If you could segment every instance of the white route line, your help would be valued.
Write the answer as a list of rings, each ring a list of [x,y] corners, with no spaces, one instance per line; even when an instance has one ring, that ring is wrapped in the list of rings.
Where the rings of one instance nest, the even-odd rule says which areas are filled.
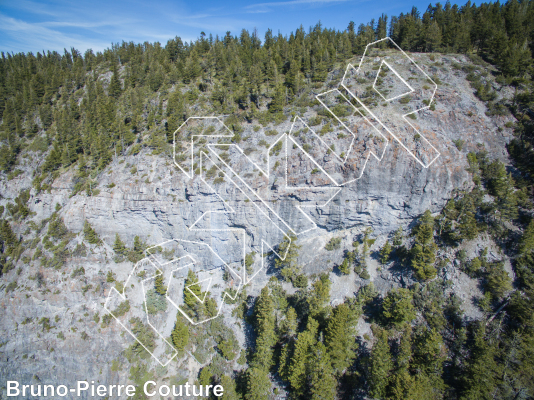
[[[341,84],[360,104],[364,108],[366,112],[370,113],[373,118],[377,120],[380,125],[390,133],[397,142],[424,168],[428,168],[440,155],[440,152],[407,120],[407,116],[430,108],[437,89],[437,85],[432,78],[421,69],[417,63],[410,57],[390,38],[387,37],[368,44],[361,59],[357,70],[352,64],[349,63],[342,79]],[[428,164],[423,163],[415,154],[403,144],[399,137],[391,131],[359,98],[355,96],[345,84],[345,79],[350,68],[353,68],[356,72],[360,71],[369,47],[381,42],[388,40],[426,77],[433,84],[434,88],[428,105],[417,109],[401,116],[405,122],[413,128],[421,137],[437,154]],[[389,68],[407,85],[411,88],[407,83],[393,68],[388,65]],[[400,96],[404,96],[408,93],[405,93]]]
[[[291,135],[297,122],[301,123],[328,149],[328,144],[298,116],[294,117],[289,134],[284,133],[278,137],[267,150],[267,170],[263,169],[245,154],[242,148],[235,144],[208,143],[210,141],[223,139],[230,140],[234,135],[219,117],[190,117],[174,132],[173,149],[173,162],[190,179],[194,179],[195,139],[208,139],[206,146],[210,154],[201,150],[198,155],[201,180],[223,204],[223,210],[207,210],[187,229],[191,232],[232,232],[241,237],[242,245],[242,278],[222,258],[211,246],[203,242],[180,239],[171,239],[145,250],[146,257],[135,264],[125,283],[122,293],[112,287],[103,306],[123,328],[149,353],[164,367],[179,354],[172,344],[151,324],[146,304],[147,292],[144,284],[162,274],[168,265],[179,263],[186,258],[192,262],[171,270],[168,275],[168,285],[165,297],[191,324],[196,325],[210,321],[220,315],[226,295],[235,300],[242,286],[248,284],[264,267],[266,251],[271,252],[284,261],[291,245],[291,239],[287,232],[298,236],[317,228],[317,224],[303,209],[324,207],[341,191],[342,187],[361,178],[371,155],[381,162],[389,142],[373,122],[356,107],[336,88],[323,93],[317,94],[316,98],[353,137],[344,159],[332,152],[341,163],[346,163],[353,148],[356,136],[346,125],[325,103],[321,97],[337,92],[361,117],[376,131],[385,143],[380,155],[372,149],[368,150],[359,177],[338,183]],[[407,115],[430,108],[437,88],[436,84],[391,38],[387,37],[367,45],[357,70],[352,64],[348,64],[340,84],[349,94],[357,100],[378,124],[394,137],[409,154],[426,169],[441,155],[436,148],[406,119]],[[415,156],[401,141],[361,100],[357,98],[345,84],[345,80],[351,68],[359,73],[369,47],[388,40],[406,57],[433,83],[434,87],[429,105],[403,115],[403,119],[437,152],[437,156],[426,165]],[[269,182],[271,171],[271,150],[281,140],[285,145],[285,184],[283,188],[287,192],[313,189],[309,187],[288,185],[289,165],[288,156],[289,140],[309,158],[316,167],[328,177],[333,184],[312,188],[326,192],[330,190],[334,192],[324,203],[294,206],[313,226],[301,232],[296,232],[285,219],[276,212],[266,199],[260,197],[259,190],[255,190],[214,150],[219,146],[234,146]],[[221,268],[228,270],[239,282],[233,297],[227,290],[223,290],[217,314],[213,317],[199,321],[195,321],[168,295],[169,285],[177,279],[172,276],[177,271],[195,266],[198,262],[189,254],[162,264],[154,258],[153,249],[171,242],[195,244],[206,247],[222,264]],[[209,162],[229,180],[280,232],[289,244],[284,254],[279,254],[264,238],[260,238],[261,256],[261,266],[249,277],[246,271],[246,232],[243,228],[209,229],[196,227],[211,214],[232,214],[237,212],[232,205],[221,197],[217,189],[206,180],[203,165]],[[141,280],[147,322],[163,342],[173,350],[169,359],[164,363],[151,351],[114,315],[114,311],[108,307],[111,299],[117,296],[125,302],[130,280],[138,268],[148,262],[157,270],[154,275]],[[383,59],[372,87],[385,101],[389,102],[413,92],[415,90]],[[194,120],[212,121],[229,134],[216,135],[204,134],[205,126],[201,132],[190,136],[190,158],[185,160],[190,163],[190,171],[186,171],[176,160],[177,133]],[[387,100],[375,87],[383,63],[411,90]],[[200,303],[204,303],[208,291],[211,286],[212,276],[185,287]],[[208,288],[201,300],[189,287],[208,281]],[[213,156],[230,171],[225,171],[214,161]],[[202,269],[197,272],[208,272],[214,270]],[[275,215],[276,222],[270,215]]]

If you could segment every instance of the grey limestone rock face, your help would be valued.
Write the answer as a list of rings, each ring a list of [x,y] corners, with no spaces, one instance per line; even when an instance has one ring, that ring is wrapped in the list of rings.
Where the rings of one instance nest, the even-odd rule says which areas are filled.
[[[18,289],[7,292],[2,285],[0,300],[3,315],[0,324],[0,377],[30,384],[37,382],[74,385],[77,380],[94,380],[101,384],[123,383],[128,380],[129,368],[121,352],[134,341],[114,323],[102,328],[103,304],[112,284],[106,282],[106,273],[111,270],[119,281],[124,282],[134,265],[129,262],[114,263],[112,246],[116,233],[131,248],[135,236],[152,245],[171,239],[198,238],[200,234],[188,229],[208,211],[222,211],[198,222],[201,229],[243,228],[246,233],[245,246],[247,252],[258,248],[262,237],[281,237],[277,229],[252,202],[241,201],[232,203],[236,213],[224,213],[226,206],[198,176],[189,181],[168,156],[153,156],[143,151],[137,155],[114,160],[97,178],[99,193],[90,197],[83,193],[72,196],[74,170],[65,171],[54,181],[51,191],[38,193],[31,189],[28,206],[34,214],[28,218],[38,224],[53,214],[57,203],[61,206],[59,214],[68,229],[76,234],[68,248],[82,242],[84,221],[88,221],[103,241],[101,246],[87,245],[87,255],[67,259],[62,270],[42,268],[39,259],[19,264],[22,269],[19,275],[13,270],[3,278],[4,282],[17,281]],[[308,275],[316,274],[339,263],[354,239],[366,227],[372,227],[376,236],[385,237],[400,226],[407,226],[428,208],[434,213],[440,211],[455,189],[469,188],[472,184],[467,168],[466,154],[483,146],[491,156],[506,161],[506,144],[511,138],[511,130],[497,129],[512,117],[486,117],[484,104],[477,100],[464,76],[450,67],[452,61],[465,61],[462,56],[441,56],[443,67],[426,67],[443,82],[436,94],[436,111],[422,111],[414,123],[441,155],[429,168],[423,168],[395,141],[391,139],[381,162],[370,158],[360,179],[341,188],[340,192],[325,207],[314,207],[308,214],[318,227],[298,236],[301,247],[299,261]],[[225,262],[242,269],[242,237],[232,230],[214,238],[205,233],[203,239],[211,244]],[[11,180],[3,179],[0,183],[1,204],[5,206],[22,190],[31,188],[31,173],[42,158],[27,161],[21,167],[25,173]],[[243,133],[242,148],[253,147],[252,157],[260,161],[267,156],[267,148],[257,145],[260,139],[272,139],[249,124]],[[352,273],[349,284],[333,275],[332,302],[353,295],[361,284]],[[382,293],[391,287],[406,284],[402,279],[371,268],[371,279]],[[200,367],[185,356],[182,361],[164,371],[163,376],[189,372],[189,380]],[[272,202],[272,211],[306,223],[304,215],[282,203]],[[247,289],[247,294],[257,295],[269,278],[269,271],[261,271]],[[328,253],[323,246],[334,236],[343,238],[341,250]],[[241,345],[245,339],[233,317],[225,316],[225,324],[235,326]],[[230,196],[236,188],[226,181],[219,185],[217,190]],[[292,129],[289,120],[273,128],[282,133]],[[21,226],[14,224],[14,231],[31,241],[35,236],[23,234]],[[72,277],[73,270],[84,267],[84,274]],[[465,141],[461,150],[452,142],[459,139]],[[113,361],[119,361],[120,367],[112,369]],[[260,258],[257,254],[255,268],[259,268]],[[33,249],[26,253],[31,260]],[[415,54],[416,61],[424,56]]]

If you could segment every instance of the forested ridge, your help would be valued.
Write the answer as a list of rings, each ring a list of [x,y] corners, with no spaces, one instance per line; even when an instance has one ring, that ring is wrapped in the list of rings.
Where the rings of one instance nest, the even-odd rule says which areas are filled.
[[[289,295],[275,276],[256,299],[239,296],[233,313],[254,331],[252,347],[240,351],[232,331],[214,322],[204,329],[215,338],[219,354],[198,374],[200,384],[223,383],[226,399],[264,400],[284,388],[291,398],[462,399],[528,399],[534,397],[534,228],[532,217],[534,120],[534,1],[515,2],[429,6],[425,13],[414,8],[408,13],[355,26],[351,21],[343,32],[325,28],[319,23],[306,31],[302,26],[288,36],[267,31],[262,41],[256,32],[228,33],[222,38],[202,33],[197,41],[186,43],[177,37],[166,43],[122,43],[98,53],[77,51],[4,54],[0,62],[0,165],[5,181],[24,173],[23,158],[43,158],[32,176],[34,192],[52,190],[51,182],[70,168],[75,169],[73,194],[97,195],[98,176],[114,158],[149,151],[154,155],[170,155],[174,131],[190,116],[228,114],[227,123],[239,143],[244,123],[279,123],[313,105],[312,94],[338,84],[329,73],[344,66],[349,59],[362,54],[366,44],[389,35],[404,51],[467,54],[475,66],[463,67],[477,97],[486,103],[488,115],[512,114],[517,121],[511,125],[515,138],[507,148],[513,162],[513,176],[502,162],[493,160],[482,147],[467,155],[474,185],[470,190],[458,190],[439,215],[423,214],[409,231],[398,230],[377,253],[381,263],[412,271],[417,283],[409,287],[396,289],[381,297],[370,283],[355,296],[336,306],[330,306],[331,283],[326,274],[311,277],[310,285],[296,263],[299,247],[293,247],[287,260],[274,263],[281,276],[300,290]],[[462,250],[455,253],[455,265],[482,285],[484,296],[476,301],[484,317],[465,324],[457,295],[447,293],[447,281],[437,277],[437,271],[450,260],[438,257],[438,251],[451,250],[482,235],[490,237],[512,261],[515,280],[504,269],[504,262],[490,260],[486,251],[469,260]],[[3,213],[0,232],[2,274],[6,276],[29,247],[54,252],[46,267],[61,265],[70,234],[56,213],[52,215],[44,241],[28,243],[15,235],[12,224],[28,217],[29,191],[22,191]],[[374,239],[370,229],[348,249],[338,269],[341,274],[355,273],[368,280],[367,265]],[[139,384],[151,376],[142,362],[148,357],[134,344],[125,355],[132,365],[129,379]],[[146,246],[137,236],[132,249],[128,249],[117,234],[113,248],[117,260],[139,261]],[[172,338],[174,346],[182,351],[204,333],[198,326],[186,331],[178,319]],[[494,80],[514,94],[509,98],[498,98],[475,65],[491,65]],[[373,338],[357,339],[356,323],[361,316],[372,324]],[[83,230],[86,243],[99,244],[99,236],[88,223]],[[156,314],[163,285],[160,280],[151,295]],[[226,364],[234,359],[244,368],[232,372]],[[205,309],[191,307],[191,313],[212,313],[207,304]],[[340,241],[331,240],[325,250],[338,249]],[[17,290],[10,283],[5,291]],[[195,283],[194,273],[187,280]]]

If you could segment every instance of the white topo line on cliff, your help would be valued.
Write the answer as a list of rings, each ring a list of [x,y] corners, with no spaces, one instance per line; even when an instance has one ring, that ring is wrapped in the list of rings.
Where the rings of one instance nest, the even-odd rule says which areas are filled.
[[[308,208],[320,208],[328,205],[344,186],[361,178],[371,155],[379,162],[383,159],[389,141],[370,120],[375,119],[418,163],[427,169],[441,154],[407,119],[408,115],[430,108],[437,88],[436,84],[391,38],[387,37],[367,45],[356,72],[360,71],[369,47],[383,41],[389,40],[434,86],[431,98],[427,106],[419,108],[401,116],[437,154],[429,163],[425,164],[410,150],[401,141],[345,84],[346,77],[353,65],[349,63],[340,84],[369,114],[370,118],[359,110],[337,89],[329,90],[314,97],[328,110],[342,127],[353,136],[345,157],[340,157],[334,152],[334,156],[345,165],[354,147],[355,135],[332,109],[328,107],[321,97],[336,91],[376,132],[386,143],[379,155],[372,150],[367,151],[359,177],[342,182],[333,178],[320,163],[291,136],[296,122],[303,123],[328,149],[328,144],[298,116],[294,117],[289,134],[285,133],[277,137],[267,150],[267,170],[263,169],[248,157],[239,145],[228,142],[234,135],[219,117],[190,117],[174,132],[173,149],[173,162],[190,180],[195,178],[195,138],[206,143],[209,154],[202,150],[198,153],[200,168],[200,178],[221,201],[224,206],[222,211],[210,210],[205,212],[186,229],[191,232],[232,232],[242,238],[242,276],[232,269],[214,249],[206,243],[179,239],[172,239],[146,250],[147,257],[136,264],[126,281],[122,293],[113,288],[109,292],[104,307],[123,328],[150,354],[164,367],[177,356],[177,349],[151,324],[147,308],[147,293],[145,283],[164,273],[166,266],[188,258],[191,262],[169,272],[168,279],[169,285],[166,289],[165,299],[192,324],[196,325],[207,322],[220,315],[226,295],[235,300],[243,286],[249,283],[264,267],[266,251],[270,251],[282,260],[286,259],[291,243],[289,232],[295,235],[301,235],[317,228],[317,224],[303,209]],[[239,282],[233,297],[224,290],[217,315],[195,322],[168,294],[170,284],[173,280],[173,274],[179,270],[196,266],[197,262],[190,254],[161,265],[150,253],[151,249],[168,243],[172,241],[197,244],[206,247]],[[294,206],[312,224],[311,228],[298,232],[292,226],[291,221],[287,221],[275,211],[266,199],[262,198],[233,167],[214,150],[222,143],[208,143],[214,140],[228,141],[223,146],[235,146],[246,159],[250,163],[269,179],[271,171],[271,157],[270,152],[278,142],[282,141],[285,145],[285,184],[284,189],[288,191],[313,189],[334,192],[328,198],[315,204]],[[261,267],[250,276],[247,275],[245,259],[246,253],[246,233],[244,228],[212,229],[196,227],[203,221],[208,222],[207,218],[212,214],[232,214],[237,212],[205,178],[203,164],[209,161],[232,184],[263,214],[289,243],[284,254],[279,254],[273,245],[261,238]],[[127,298],[125,292],[134,273],[139,266],[148,262],[156,269],[155,274],[141,281],[144,305],[148,323],[165,345],[169,346],[171,350],[167,360],[163,361],[137,338],[135,334],[116,316],[109,306],[111,299],[118,296],[124,302]],[[321,172],[331,181],[331,185],[316,187],[288,186],[288,150],[289,142],[301,150]],[[414,88],[389,64],[383,60],[373,84],[373,88],[387,103],[413,92]],[[190,121],[205,121],[218,124],[226,134],[194,134],[190,135],[190,170],[186,170],[177,160],[176,147],[177,143],[177,135]],[[376,87],[379,72],[384,64],[406,85],[409,91],[389,99],[385,98]],[[190,285],[183,290],[189,290],[202,305],[206,301],[206,294],[201,299],[190,289]],[[223,164],[230,171],[224,171],[215,163],[214,159]],[[196,283],[208,282],[208,287],[211,287],[211,277]]]

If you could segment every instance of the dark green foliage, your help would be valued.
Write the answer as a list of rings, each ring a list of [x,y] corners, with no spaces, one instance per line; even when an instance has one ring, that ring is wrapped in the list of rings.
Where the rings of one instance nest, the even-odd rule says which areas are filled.
[[[400,288],[398,289],[394,289],[388,292],[383,302],[383,310],[382,314],[388,323],[394,326],[398,327],[405,323],[408,323],[415,318],[415,312],[412,301],[413,300],[412,293],[407,289]]]
[[[389,262],[391,251],[392,251],[392,247],[388,240],[380,250],[380,260],[382,264],[387,264],[388,260]]]
[[[123,260],[127,253],[127,249],[124,242],[122,242],[118,233],[116,233],[115,238],[115,240],[113,246],[113,251],[117,254],[115,259],[118,263],[119,262]]]
[[[16,236],[12,230],[11,226],[8,221],[4,220],[0,220],[0,264],[1,268],[0,275],[2,275],[8,272],[13,268],[14,268],[13,259],[18,259],[22,249]]]
[[[256,302],[254,309],[254,324],[257,335],[256,342],[256,350],[251,365],[260,368],[260,367],[268,370],[272,365],[273,351],[273,347],[276,342],[275,329],[274,308],[271,294],[270,293],[268,287],[264,287]]]
[[[312,317],[308,318],[306,329],[302,332],[293,340],[282,349],[282,353],[280,357],[280,363],[279,370],[280,376],[290,384],[293,395],[303,395],[306,391],[307,376],[311,368],[310,363],[313,349],[317,341],[318,323]]]
[[[334,371],[330,359],[329,353],[323,343],[318,342],[312,350],[312,354],[310,362],[309,385],[310,398],[313,400],[333,400],[336,395],[336,390],[337,382],[334,376]]]
[[[8,203],[6,207],[9,211],[12,217],[16,220],[20,218],[25,219],[30,213],[30,209],[26,206],[30,196],[29,190],[22,190],[19,194],[15,199],[15,204]]]
[[[245,257],[245,267],[248,274],[250,274],[253,272],[252,267],[252,266],[254,262],[254,257],[256,253],[254,252],[250,252],[252,253],[247,253]]]
[[[341,240],[340,236],[336,238],[333,238],[326,244],[325,249],[329,251],[332,251],[340,248]]]
[[[378,336],[378,340],[374,345],[372,351],[369,369],[370,395],[375,398],[385,398],[387,393],[391,373],[393,369],[393,362],[389,347],[387,331],[382,330]]]
[[[119,317],[125,315],[130,309],[130,305],[128,300],[124,300],[126,301],[121,302],[113,312],[113,314],[115,317]]]
[[[268,371],[262,368],[253,366],[247,370],[246,375],[246,383],[247,381],[245,396],[245,400],[266,400],[269,398],[271,386],[271,382],[269,378]]]
[[[127,349],[125,354],[128,359],[132,362],[132,357],[136,356],[142,359],[147,359],[150,357],[150,353],[146,349],[152,352],[157,344],[155,342],[156,338],[156,334],[152,328],[142,322],[138,317],[135,317],[130,320],[131,328],[132,333],[134,334],[137,340]]]
[[[516,262],[516,270],[520,283],[523,288],[530,288],[534,289],[534,220],[531,221],[525,230],[521,239],[519,249],[518,256]]]
[[[147,246],[146,244],[142,242],[138,235],[134,237],[133,248],[128,252],[127,256],[128,260],[134,263],[137,262],[143,258],[143,253]]]
[[[84,223],[84,227],[83,229],[85,241],[86,239],[88,243],[93,244],[100,244],[101,240],[96,232],[91,226],[87,220]]]
[[[202,304],[200,301],[204,298],[199,284],[197,284],[198,278],[195,273],[189,269],[187,278],[184,284],[184,303],[189,307],[190,311],[196,313],[201,312]]]
[[[415,237],[415,243],[411,251],[412,255],[412,259],[411,263],[417,278],[421,280],[428,280],[434,278],[436,274],[436,270],[434,266],[437,248],[437,247],[434,241],[434,219],[428,209],[420,218],[417,225],[412,229],[412,233]]]
[[[214,338],[214,339],[217,344],[217,348],[220,353],[226,360],[230,361],[235,359],[239,351],[239,346],[235,335],[232,329],[228,328],[221,319],[215,319],[210,322],[210,326],[209,330],[210,336]]]
[[[243,117],[263,126],[284,121],[292,108],[312,106],[304,89],[310,81],[317,93],[324,90],[328,72],[355,55],[360,56],[367,44],[389,34],[404,50],[422,52],[465,53],[473,64],[454,64],[455,73],[466,74],[476,96],[486,103],[488,116],[514,115],[514,139],[508,147],[517,169],[487,159],[482,149],[467,155],[475,188],[457,192],[436,219],[426,212],[412,232],[416,242],[410,251],[403,247],[402,229],[393,237],[393,261],[403,266],[411,265],[422,284],[385,295],[383,318],[379,318],[380,298],[369,284],[343,307],[329,307],[329,278],[319,277],[308,291],[300,290],[290,297],[273,283],[257,300],[253,318],[257,344],[250,358],[251,368],[232,379],[211,364],[201,369],[201,382],[222,382],[227,399],[267,399],[273,396],[269,376],[277,364],[292,398],[332,399],[339,384],[339,398],[443,399],[523,399],[534,394],[533,314],[534,282],[534,223],[527,226],[518,242],[519,231],[530,217],[532,205],[528,199],[534,174],[534,137],[532,65],[534,6],[532,1],[502,3],[434,4],[422,12],[414,8],[403,14],[356,26],[352,22],[344,32],[326,29],[319,23],[308,30],[300,28],[289,36],[266,34],[264,40],[244,30],[241,34],[184,43],[177,36],[165,45],[122,43],[102,52],[48,52],[41,54],[9,54],[0,59],[0,168],[15,180],[24,164],[21,155],[38,153],[44,160],[33,178],[34,191],[51,191],[53,180],[67,168],[73,168],[73,195],[98,196],[97,177],[115,157],[151,151],[155,154],[171,154],[174,132],[186,118],[200,109],[207,114],[235,114],[231,125],[236,143],[241,139]],[[474,239],[487,230],[510,258],[518,280],[512,283],[501,262],[489,262],[483,253],[470,260],[462,256],[460,268],[483,287],[487,320],[466,324],[456,297],[443,295],[450,289],[436,276],[436,246],[458,245]],[[2,216],[0,238],[2,274],[9,273],[25,250],[26,243],[17,237],[29,216],[29,192],[21,192]],[[61,267],[68,254],[70,236],[56,210],[49,220],[47,235],[31,244],[36,258],[46,267]],[[373,326],[374,338],[356,355],[352,315],[360,306],[365,308],[365,318],[392,329],[389,333]],[[347,253],[338,270],[345,275],[353,266],[361,278],[369,278],[366,268],[372,243],[368,232],[357,250]],[[274,261],[284,277],[298,287],[307,288],[307,279],[297,264],[298,250],[292,241],[288,259]],[[150,355],[136,342],[124,353],[133,363],[129,377],[137,386],[154,377],[144,363],[133,362]],[[117,235],[114,244],[116,260],[140,261],[146,246],[137,236],[130,251]],[[171,340],[179,350],[187,348],[190,328],[179,315]],[[238,354],[232,337],[217,336],[217,349],[227,360]],[[134,332],[151,349],[156,335],[139,320],[132,320]],[[204,306],[195,301],[191,313],[213,314],[213,300],[208,298]],[[87,243],[101,243],[94,229],[83,226]],[[330,114],[320,113],[314,122],[329,130]],[[162,296],[154,289],[149,294],[155,310],[160,309]],[[236,305],[236,315],[250,321],[245,302]],[[434,75],[444,68],[441,55],[430,54],[429,59],[436,62]],[[71,255],[84,258],[85,246],[77,246]],[[389,259],[387,245],[379,254],[383,264]],[[40,320],[44,330],[52,329],[49,319]],[[101,320],[104,329],[113,317],[106,315]],[[7,291],[17,288],[16,280],[6,285]],[[246,256],[245,267],[250,270],[252,257]],[[504,93],[515,93],[512,100],[500,97]],[[118,313],[127,312],[128,304],[119,306]],[[101,75],[111,72],[109,84]],[[164,281],[158,283],[158,292],[163,292]],[[278,250],[288,250],[288,240]],[[72,276],[82,276],[79,267]],[[348,110],[336,109],[337,116]],[[192,287],[201,296],[200,286]],[[282,152],[279,144],[273,153]]]
[[[356,251],[353,252],[349,251],[345,251],[345,253],[344,258],[342,262],[338,267],[339,271],[345,275],[349,274],[351,269],[355,262],[356,258]]]
[[[293,282],[300,273],[300,268],[297,263],[298,253],[300,246],[296,244],[297,238],[295,235],[290,233],[278,247],[277,251],[280,257],[275,259],[275,268],[281,269],[281,273],[284,278],[289,281]]]
[[[182,316],[180,312],[177,312],[176,320],[175,325],[171,334],[172,343],[178,350],[182,351],[188,345],[189,341],[189,322]]]
[[[162,296],[165,296],[167,289],[165,285],[164,286],[164,281],[163,274],[159,273],[155,278],[155,289],[156,293]]]
[[[254,325],[257,337],[256,338],[255,351],[248,370],[247,369],[246,381],[247,389],[245,393],[245,398],[250,400],[263,399],[267,399],[270,391],[271,385],[268,374],[270,369],[273,364],[273,347],[276,342],[274,310],[271,293],[270,295],[268,287],[264,287],[256,302],[254,309]]]
[[[64,238],[69,234],[68,230],[64,224],[63,220],[59,216],[57,213],[53,213],[49,221],[47,235],[57,240],[60,240]]]
[[[334,371],[339,375],[352,364],[357,346],[354,340],[354,335],[352,329],[356,319],[359,315],[355,315],[348,305],[343,303],[334,308],[333,312],[328,320],[324,337],[324,343],[327,349]]]
[[[329,304],[330,298],[330,294],[331,282],[328,274],[324,273],[320,275],[319,279],[312,284],[312,288],[308,296],[307,301],[308,302],[310,315],[314,316],[314,317],[322,313],[325,307]]]

